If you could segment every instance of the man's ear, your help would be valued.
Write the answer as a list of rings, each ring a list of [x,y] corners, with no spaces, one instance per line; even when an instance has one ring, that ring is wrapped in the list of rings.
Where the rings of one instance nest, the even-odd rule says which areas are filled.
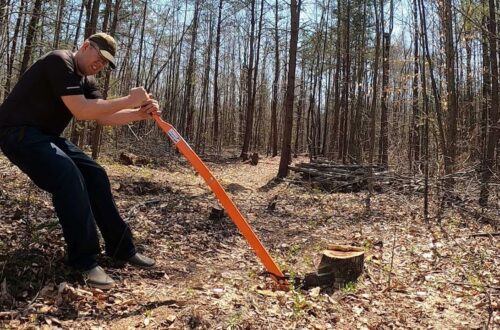
[[[84,43],[83,43],[81,48],[85,50],[87,50],[90,46],[90,41],[86,40],[85,39]]]

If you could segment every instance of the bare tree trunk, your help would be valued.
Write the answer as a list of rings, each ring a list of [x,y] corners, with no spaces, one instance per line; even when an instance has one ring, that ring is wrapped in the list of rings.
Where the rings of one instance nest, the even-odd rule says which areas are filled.
[[[76,50],[80,33],[80,28],[84,10],[86,8],[86,4],[91,0],[84,0],[81,4],[77,26],[77,31],[76,29],[75,37],[73,43],[73,51]],[[79,145],[80,134],[80,130],[77,119],[73,117],[71,124],[71,128],[70,139],[73,144],[78,145]]]
[[[297,116],[296,129],[295,140],[294,153],[294,157],[297,157],[298,153],[303,145],[302,141],[303,133],[303,111],[305,95],[306,86],[305,85],[305,70],[302,70],[302,75],[300,81],[300,86],[299,99],[297,109]],[[302,68],[304,66],[302,60]]]
[[[317,43],[314,50],[317,59],[312,61],[310,73],[311,85],[309,93],[309,104],[307,121],[308,133],[307,132],[308,147],[310,158],[312,159],[316,158],[317,152],[315,149],[316,145],[315,140],[316,135],[315,133],[316,129],[315,114],[314,110],[316,105],[316,94],[318,79],[318,71],[317,67],[319,64],[319,52],[317,48]]]
[[[254,85],[252,81],[253,77],[254,53],[255,23],[255,0],[250,0],[250,7],[251,5],[250,13],[251,17],[250,28],[249,51],[249,58],[247,68],[246,76],[247,98],[247,103],[245,121],[245,127],[243,139],[243,144],[241,153],[240,157],[246,160],[248,155],[253,124],[254,101],[253,96],[254,94],[252,89]]]
[[[378,97],[378,79],[380,55],[381,33],[382,27],[380,14],[378,8],[378,0],[373,0],[373,4],[375,16],[375,53],[373,73],[372,84],[372,102],[370,112],[370,117],[368,135],[369,142],[368,159],[368,164],[373,166],[373,160],[375,153],[375,141],[376,119],[376,112]],[[367,214],[371,212],[371,199],[373,192],[373,167],[370,165],[368,176],[368,188],[369,192],[365,201]]]
[[[98,16],[99,12],[100,0],[87,0],[86,9],[85,40],[97,31],[97,24]],[[85,143],[86,137],[88,137],[90,141],[89,143],[92,144],[92,133],[89,128],[88,122],[84,121],[78,121],[73,117],[72,134],[72,142],[81,148]]]
[[[139,56],[138,60],[137,71],[136,82],[136,86],[140,86],[141,82],[141,77],[140,79],[141,73],[142,59],[144,40],[145,28],[145,24],[147,16],[147,9],[148,1],[146,0],[144,2],[143,16],[142,19],[142,25],[139,43],[139,52],[138,56]]]
[[[490,120],[491,124],[489,127],[487,139],[486,151],[483,157],[481,183],[481,188],[479,202],[480,206],[487,206],[489,197],[489,182],[493,173],[494,162],[495,158],[494,155],[499,135],[500,126],[499,117],[499,95],[497,51],[497,42],[496,37],[497,29],[496,25],[495,4],[495,0],[489,0],[489,22],[488,26],[489,38],[489,50],[491,74],[491,101]]]
[[[97,32],[97,23],[99,11],[100,4],[100,0],[93,0],[92,6],[90,6],[90,4],[92,0],[88,0],[87,14],[85,32],[85,39],[89,37],[91,35]]]
[[[339,160],[340,158],[344,164],[347,160],[347,153],[349,141],[349,137],[348,122],[350,107],[350,68],[351,64],[350,45],[350,35],[351,3],[347,2],[346,10],[344,18],[345,19],[344,40],[344,50],[343,73],[344,74],[342,95],[341,100],[341,109],[340,130]]]
[[[0,0],[0,36],[3,36],[3,33],[5,32],[5,28],[8,26],[4,23],[7,21],[8,11],[8,2],[5,0]]]
[[[26,41],[21,65],[19,75],[20,78],[27,69],[30,63],[31,59],[33,43],[36,37],[36,30],[40,16],[41,16],[42,0],[36,0],[33,8],[32,15],[30,20],[26,37]]]
[[[250,139],[251,145],[253,140],[253,146],[257,146],[258,142],[256,139],[252,139],[253,133],[258,131],[256,126],[254,131],[253,128],[254,124],[254,120],[256,109],[255,110],[257,88],[258,74],[259,70],[260,56],[261,41],[262,31],[263,11],[264,7],[264,0],[261,0],[260,9],[259,22],[257,36],[257,44],[255,64],[254,70],[254,74],[252,92],[252,98],[254,106],[254,111],[253,109],[250,122],[252,123],[252,129],[250,132],[251,137]],[[257,107],[257,112],[259,110]],[[258,125],[258,120],[256,124]]]
[[[439,132],[438,136],[439,142],[442,150],[446,150],[446,141],[443,124],[442,115],[441,97],[439,92],[434,74],[434,66],[430,55],[428,39],[427,33],[426,12],[426,8],[423,0],[419,0],[419,15],[421,24],[422,46],[423,51],[428,64],[432,91],[437,120],[437,123]]]
[[[483,21],[482,38],[481,42],[482,46],[482,68],[483,78],[482,89],[481,118],[479,142],[479,152],[478,152],[481,157],[486,154],[486,141],[488,126],[488,117],[490,104],[491,94],[491,79],[490,62],[488,40],[488,16],[483,16]]]
[[[458,106],[456,89],[455,66],[455,56],[453,30],[452,17],[451,0],[444,0],[444,7],[443,20],[445,31],[446,68],[447,92],[447,97],[448,109],[446,139],[447,143],[444,155],[445,171],[448,177],[445,181],[445,189],[447,192],[453,189],[454,183],[453,173],[455,168],[456,150],[457,128]]]
[[[328,0],[327,1],[326,9],[322,10],[322,17],[326,11],[326,19],[322,20],[322,25],[320,22],[320,31],[323,36],[321,54],[318,50],[318,58],[321,57],[318,74],[319,76],[318,95],[318,99],[316,119],[315,145],[315,149],[317,154],[323,154],[322,145],[322,122],[321,117],[323,81],[325,57],[326,57],[326,48],[328,37],[328,29],[330,9],[330,1]],[[326,115],[326,107],[324,112]],[[326,126],[326,120],[325,123]]]
[[[277,156],[278,152],[278,139],[277,132],[278,128],[277,121],[278,90],[279,86],[280,67],[279,44],[278,24],[279,20],[279,14],[278,0],[275,1],[274,42],[275,48],[274,75],[272,91],[271,112],[271,134],[272,156],[273,157]]]
[[[290,7],[291,15],[289,60],[289,64],[287,84],[287,88],[285,98],[285,114],[282,149],[278,173],[277,178],[283,178],[287,176],[289,171],[288,166],[291,160],[291,141],[292,137],[293,115],[294,96],[295,84],[296,61],[299,29],[299,21],[301,0],[297,4],[297,0],[291,0]]]
[[[6,85],[5,87],[6,95],[10,92],[13,75],[13,70],[14,60],[16,56],[17,44],[20,27],[25,6],[25,0],[21,0],[19,8],[19,12],[14,29],[14,32],[11,45],[10,56],[8,60],[7,70]]]
[[[57,16],[56,18],[54,30],[54,37],[53,46],[54,50],[59,48],[60,39],[60,35],[65,5],[65,0],[59,0]]]
[[[101,31],[107,33],[111,34],[108,28],[110,17],[112,10],[111,11],[112,4],[112,0],[105,0],[105,6],[102,24]],[[121,1],[116,1],[119,2]]]
[[[412,119],[409,133],[409,159],[410,169],[413,173],[420,161],[420,121],[419,98],[419,44],[418,21],[418,13],[417,0],[413,0],[413,9],[414,29],[413,66],[412,93]]]
[[[219,136],[219,87],[218,83],[219,67],[220,48],[221,32],[222,12],[223,4],[223,0],[219,1],[218,13],[217,26],[216,39],[215,52],[214,84],[213,117],[213,135],[212,139],[214,146],[218,146]]]
[[[424,218],[425,222],[428,222],[429,214],[429,161],[430,163],[429,144],[430,141],[429,136],[430,106],[429,97],[427,91],[427,83],[425,63],[425,59],[423,57],[421,66],[422,68],[421,72],[422,92],[424,112],[425,119],[424,124],[424,130],[422,140],[424,167]],[[427,59],[429,70],[431,77],[431,82],[435,101],[440,99],[435,87],[435,81],[432,72],[432,63],[428,56],[428,46],[427,42],[425,14],[424,0],[417,0],[420,20],[420,38],[423,50]],[[440,142],[444,144],[444,141]]]
[[[466,139],[470,141],[468,145],[468,152],[472,159],[477,159],[476,147],[478,139],[477,138],[477,134],[475,133],[476,121],[474,102],[473,83],[472,60],[472,51],[473,33],[469,27],[465,34],[466,63],[465,94],[464,102],[465,108],[465,126],[467,129]]]
[[[342,41],[342,34],[341,23],[342,11],[341,2],[337,0],[337,18],[338,26],[337,31],[336,54],[336,62],[334,82],[334,101],[333,99],[334,107],[333,118],[332,123],[330,141],[331,159],[333,159],[335,154],[338,150],[339,141],[338,136],[339,129],[340,99],[340,86],[339,82],[341,78],[341,65],[342,57],[341,53]]]
[[[390,54],[390,50],[391,36],[393,28],[393,21],[394,11],[393,0],[391,0],[390,3],[389,26],[388,32],[383,32],[383,53],[382,76],[382,88],[381,111],[381,125],[379,145],[379,163],[386,168],[388,168],[388,157],[389,141],[388,102],[387,100],[389,92],[389,78],[390,64],[389,60]],[[383,13],[383,2],[381,2],[382,10]]]
[[[354,114],[354,120],[351,120],[350,127],[351,137],[351,141],[349,145],[349,155],[360,165],[363,161],[362,141],[361,137],[364,127],[364,123],[362,119],[362,114],[364,107],[364,94],[362,90],[363,86],[366,63],[365,56],[367,47],[366,43],[367,7],[367,0],[363,0],[363,15],[361,31],[361,40],[357,49],[355,52],[357,53],[356,78],[354,86],[354,89],[357,89],[356,94],[356,102],[353,108]]]
[[[331,105],[330,106],[331,99],[332,83],[333,69],[328,69],[328,76],[326,89],[325,104],[324,118],[323,133],[323,138],[322,142],[321,153],[323,157],[327,156],[328,151],[329,131],[329,126],[330,117],[329,117],[331,110],[330,111]],[[332,60],[331,56],[329,60]]]
[[[75,36],[73,42],[73,51],[76,50],[76,49],[78,45],[78,40],[80,36],[80,30],[81,22],[83,17],[83,13],[86,6],[86,3],[90,0],[85,0],[81,2],[78,21]]]
[[[115,35],[118,21],[118,15],[120,8],[121,4],[121,0],[116,0],[113,10],[113,16],[111,24],[109,31],[107,29],[107,19],[110,15],[109,11],[112,9],[107,5],[111,3],[111,0],[107,0],[105,15],[105,19],[103,23],[103,31],[107,31],[111,35]],[[91,148],[92,152],[92,158],[97,159],[99,155],[102,142],[102,133],[103,129],[101,125],[96,124],[92,138],[92,144]],[[103,90],[103,95],[104,99],[107,99],[109,90],[111,72],[108,70],[105,75]]]
[[[194,110],[193,105],[193,97],[195,85],[195,75],[196,61],[195,57],[196,51],[196,44],[198,29],[200,0],[196,0],[191,37],[191,41],[190,54],[186,74],[184,99],[182,109],[183,113],[180,119],[184,119],[181,123],[181,128],[183,132],[188,140],[192,140],[193,120],[193,114]]]
[[[203,151],[202,147],[205,143],[207,137],[206,135],[207,131],[205,130],[206,122],[206,114],[208,113],[209,105],[209,91],[210,71],[210,67],[212,55],[213,26],[212,23],[212,12],[210,12],[209,23],[209,32],[207,48],[205,54],[205,68],[202,81],[203,81],[202,86],[201,104],[200,107],[201,112],[198,119],[197,132],[195,139],[195,149],[198,153]]]

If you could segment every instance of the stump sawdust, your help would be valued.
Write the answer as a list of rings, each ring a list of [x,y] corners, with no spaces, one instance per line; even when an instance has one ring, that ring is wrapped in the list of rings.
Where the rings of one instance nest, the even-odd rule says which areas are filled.
[[[256,167],[236,161],[207,163],[224,187],[239,186],[229,193],[271,254],[283,269],[303,274],[315,269],[322,250],[330,244],[343,244],[365,247],[365,269],[361,277],[341,290],[315,288],[308,291],[273,292],[267,287],[261,273],[263,268],[233,224],[226,218],[213,221],[208,218],[215,199],[203,181],[185,162],[174,163],[165,158],[165,166],[134,167],[105,163],[120,211],[132,227],[139,250],[156,258],[158,266],[153,270],[140,270],[116,264],[102,256],[98,260],[117,281],[117,287],[105,292],[88,288],[80,277],[64,266],[64,242],[48,194],[41,192],[0,154],[0,326],[10,328],[100,328],[119,329],[140,328],[163,329],[406,329],[476,329],[499,326],[500,245],[497,237],[469,237],[474,233],[493,231],[489,226],[460,216],[450,211],[445,212],[441,226],[422,223],[422,197],[386,193],[375,195],[372,202],[373,212],[369,218],[364,213],[364,194],[329,194],[310,187],[271,181],[277,172],[279,159],[262,158]]]

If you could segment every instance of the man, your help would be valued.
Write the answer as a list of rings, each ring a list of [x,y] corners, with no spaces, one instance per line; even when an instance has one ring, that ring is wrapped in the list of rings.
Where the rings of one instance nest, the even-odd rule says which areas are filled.
[[[119,214],[112,195],[108,177],[104,169],[74,145],[60,135],[73,117],[79,120],[94,120],[103,125],[119,125],[134,121],[150,118],[152,113],[159,113],[158,102],[152,99],[142,87],[130,89],[129,96],[104,101],[93,76],[108,66],[115,68],[116,41],[106,33],[98,33],[89,37],[75,54],[66,50],[54,50],[38,60],[25,72],[0,108],[0,147],[7,158],[29,176],[36,185],[52,194],[53,204],[62,227],[67,247],[68,264],[83,273],[88,285],[104,289],[110,289],[115,283],[96,262],[96,256],[100,251],[96,223],[104,237],[106,254],[112,258],[125,261],[136,267],[152,267],[156,261],[138,253],[133,243],[131,231]]]

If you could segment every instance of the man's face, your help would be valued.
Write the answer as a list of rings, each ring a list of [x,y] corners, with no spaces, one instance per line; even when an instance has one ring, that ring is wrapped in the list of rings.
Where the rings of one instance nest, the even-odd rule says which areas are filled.
[[[96,74],[108,66],[108,62],[100,53],[97,46],[88,40],[84,45],[82,52],[81,61],[79,61],[79,69],[83,74],[87,76]]]

